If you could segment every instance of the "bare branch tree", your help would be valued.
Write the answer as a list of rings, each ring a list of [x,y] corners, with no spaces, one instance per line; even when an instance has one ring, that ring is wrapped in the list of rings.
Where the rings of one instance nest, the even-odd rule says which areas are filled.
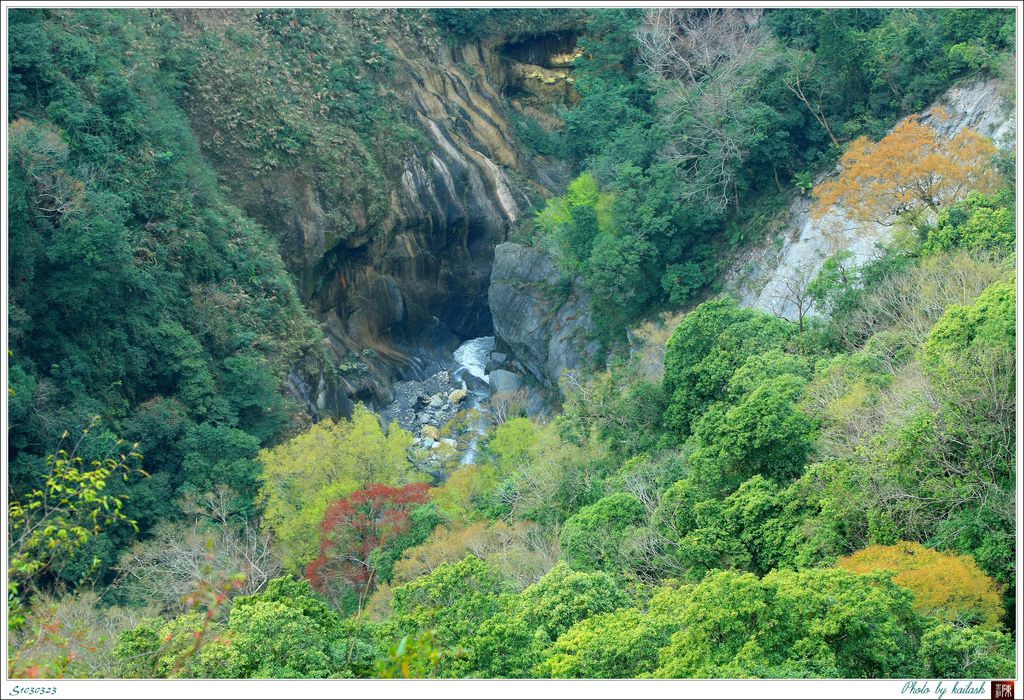
[[[823,106],[824,98],[827,92],[827,83],[819,78],[816,68],[814,54],[807,52],[794,52],[790,60],[790,70],[785,81],[786,85],[805,106],[811,114],[827,133],[833,145],[840,145],[829,124],[824,112]]]
[[[158,526],[150,540],[137,545],[123,555],[117,567],[119,574],[117,585],[139,594],[142,599],[157,602],[164,610],[180,612],[186,608],[185,600],[201,582],[224,580],[236,574],[244,574],[245,580],[238,592],[247,596],[260,591],[268,581],[281,574],[281,565],[272,552],[269,534],[262,533],[258,523],[237,512],[232,506],[235,495],[224,486],[185,503],[182,510],[195,516],[192,523],[165,523]]]
[[[896,329],[906,334],[916,344],[924,344],[934,325],[950,305],[968,303],[1005,273],[998,261],[979,254],[959,253],[925,261],[921,266],[892,275],[869,290],[862,302],[840,331],[849,346],[855,349],[865,339],[883,330]]]
[[[636,33],[642,63],[659,77],[693,85],[713,76],[728,77],[742,70],[743,64],[759,51],[767,37],[758,28],[763,9],[717,8],[686,9],[682,8],[650,8],[645,11],[644,18]]]
[[[776,317],[786,320],[796,322],[800,333],[804,332],[805,319],[813,307],[813,299],[809,289],[817,271],[812,265],[804,265],[795,269],[782,279],[783,290],[775,296],[775,303],[771,311]]]
[[[69,151],[59,132],[49,127],[36,125],[24,119],[17,119],[9,127],[12,161],[18,163],[33,183],[35,191],[33,202],[38,211],[58,226],[64,218],[79,208],[83,201],[85,193],[85,183],[71,176],[66,169]]]
[[[515,391],[496,392],[491,398],[489,404],[489,414],[492,421],[495,425],[500,425],[513,418],[525,416],[526,412],[527,394],[525,389],[519,389]]]
[[[683,199],[699,199],[710,205],[725,208],[731,200],[738,200],[737,175],[744,156],[745,130],[735,117],[743,105],[743,92],[756,78],[753,68],[772,44],[771,36],[759,26],[762,9],[719,8],[705,9],[652,8],[647,10],[636,35],[640,48],[640,58],[659,90],[672,136],[663,157],[678,167],[684,176]]]

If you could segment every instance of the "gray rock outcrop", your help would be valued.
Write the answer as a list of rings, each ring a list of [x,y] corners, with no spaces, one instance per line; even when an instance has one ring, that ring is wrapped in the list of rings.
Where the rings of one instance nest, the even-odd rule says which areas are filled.
[[[540,34],[502,36],[450,46],[403,31],[405,18],[389,17],[381,34],[390,67],[387,78],[373,87],[392,102],[393,118],[401,125],[394,138],[365,134],[330,111],[332,88],[315,72],[289,77],[281,99],[303,102],[302,108],[289,106],[277,116],[302,135],[300,147],[328,159],[283,156],[279,144],[254,168],[248,145],[223,135],[244,131],[234,123],[242,117],[223,100],[205,97],[222,95],[224,72],[211,65],[191,78],[187,108],[205,157],[218,172],[233,203],[277,238],[282,258],[297,281],[301,298],[324,329],[325,347],[294,365],[287,388],[313,418],[346,414],[358,400],[380,408],[394,400],[393,383],[421,373],[414,363],[430,352],[446,358],[462,339],[490,335],[491,321],[487,296],[494,246],[506,239],[510,227],[525,213],[563,185],[569,174],[559,162],[543,156],[524,157],[513,126],[524,110],[554,112],[567,98],[569,65],[560,67],[560,89],[526,98],[519,94],[526,83],[548,86],[547,78],[531,78],[519,58],[508,55],[505,44],[527,49],[531,59],[547,65],[549,56],[571,52],[583,14],[570,13]],[[190,37],[216,37],[230,47],[238,36],[261,36],[269,30],[249,14],[200,9],[173,14]],[[339,14],[322,19],[329,30],[361,38],[363,32]]]
[[[566,298],[560,298],[555,288],[560,275],[547,255],[539,249],[508,242],[496,246],[488,298],[496,335],[511,351],[514,356],[532,375],[548,388],[557,388],[559,378],[565,370],[585,367],[598,349],[597,343],[591,339],[594,329],[590,314],[589,300],[575,284]]]

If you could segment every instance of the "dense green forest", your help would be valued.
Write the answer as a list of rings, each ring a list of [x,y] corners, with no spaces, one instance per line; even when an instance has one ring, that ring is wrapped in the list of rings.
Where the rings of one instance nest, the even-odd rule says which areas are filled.
[[[1016,628],[1016,190],[1014,151],[969,130],[950,138],[912,119],[951,86],[1013,71],[1013,9],[811,9],[735,10],[225,10],[216,30],[197,30],[186,10],[16,9],[9,13],[8,308],[8,673],[20,677],[217,678],[808,678],[1013,677]],[[356,219],[384,219],[404,156],[429,147],[426,133],[395,97],[395,76],[405,55],[427,50],[455,57],[465,46],[542,35],[553,27],[576,34],[570,96],[546,118],[515,113],[515,149],[527,159],[564,164],[567,186],[538,201],[508,235],[546,251],[561,274],[553,289],[577,280],[588,295],[603,358],[586,380],[563,381],[559,411],[546,419],[494,412],[473,463],[450,460],[441,476],[416,468],[413,435],[358,403],[348,416],[313,419],[283,388],[296,365],[339,376],[306,281],[289,258],[280,234],[250,216],[246,176],[286,166],[318,176],[339,242],[356,236]],[[893,226],[891,242],[867,263],[838,251],[800,293],[819,313],[794,321],[739,304],[722,291],[726,267],[799,195]],[[666,311],[679,320],[661,342],[663,373],[646,372],[628,351],[627,332]]]

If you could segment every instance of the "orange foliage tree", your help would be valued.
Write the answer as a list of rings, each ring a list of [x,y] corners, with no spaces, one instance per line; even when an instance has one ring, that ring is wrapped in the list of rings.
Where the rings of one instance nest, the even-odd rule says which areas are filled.
[[[914,542],[901,541],[891,546],[874,545],[837,561],[836,567],[860,574],[883,570],[894,572],[893,582],[910,590],[915,598],[914,608],[920,613],[950,622],[979,624],[989,627],[997,627],[1002,608],[996,583],[979,569],[973,557],[937,551]]]
[[[972,191],[991,192],[998,186],[998,177],[991,163],[996,150],[991,140],[972,129],[964,128],[948,139],[931,126],[920,122],[916,114],[898,123],[891,133],[876,143],[863,136],[852,142],[842,157],[840,175],[815,187],[813,193],[817,200],[811,212],[817,218],[838,204],[851,219],[890,225],[902,214],[926,207],[932,212],[963,198]]]

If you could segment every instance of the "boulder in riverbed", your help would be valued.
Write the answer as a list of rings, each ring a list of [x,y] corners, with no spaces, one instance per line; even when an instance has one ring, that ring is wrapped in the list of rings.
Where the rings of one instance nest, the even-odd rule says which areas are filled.
[[[492,394],[518,391],[523,386],[523,380],[521,376],[510,371],[498,369],[493,371],[489,376],[490,389]]]

